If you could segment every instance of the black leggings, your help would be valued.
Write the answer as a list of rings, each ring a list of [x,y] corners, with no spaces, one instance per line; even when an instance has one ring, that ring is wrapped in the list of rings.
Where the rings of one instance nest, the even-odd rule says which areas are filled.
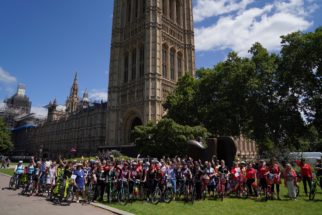
[[[247,179],[246,186],[247,184],[248,190],[250,195],[253,195],[253,192],[256,196],[257,194],[256,188],[255,190],[252,186],[252,185],[255,181],[255,179]]]
[[[273,194],[275,189],[274,189],[276,186],[276,190],[278,194],[280,190],[280,185],[278,184],[272,184],[271,190],[272,188],[272,192]]]
[[[311,186],[312,178],[306,177],[302,177],[304,187],[304,191],[306,195],[308,193],[307,190],[307,182],[309,186],[310,191],[311,190]]]

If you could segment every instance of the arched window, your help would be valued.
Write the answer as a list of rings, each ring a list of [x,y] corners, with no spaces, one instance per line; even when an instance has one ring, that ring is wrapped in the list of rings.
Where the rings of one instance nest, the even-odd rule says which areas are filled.
[[[182,54],[179,52],[178,51],[177,58],[177,64],[178,78],[181,78],[183,73],[182,70]]]
[[[142,14],[145,15],[146,7],[146,0],[142,0]]]
[[[169,11],[170,19],[173,20],[174,16],[174,6],[175,2],[172,0],[171,0],[169,4]]]
[[[135,0],[134,3],[134,17],[137,18],[138,16],[138,8],[139,10],[138,4],[139,4],[138,0]]]
[[[172,49],[170,51],[170,76],[171,80],[175,80],[175,51],[176,50]]]
[[[162,51],[162,74],[163,78],[167,78],[167,53],[168,55],[167,51],[167,47],[164,45],[163,44]]]
[[[144,54],[145,56],[144,46],[141,46],[140,49],[140,61],[139,70],[139,74],[140,78],[144,76],[144,65],[145,67],[144,62]]]
[[[131,21],[131,11],[132,9],[131,0],[128,0],[127,3],[127,22],[130,23]]]
[[[129,63],[129,53],[125,53],[124,60],[124,83],[127,83],[128,81],[128,77]]]
[[[136,78],[136,49],[133,49],[132,54],[132,69],[131,80],[135,80]]]
[[[165,3],[169,0],[163,0],[162,3],[162,7],[163,15],[165,15],[166,17],[167,13],[167,4]]]
[[[181,5],[179,0],[177,0],[176,3],[176,15],[177,21],[176,19],[177,24],[181,25]]]

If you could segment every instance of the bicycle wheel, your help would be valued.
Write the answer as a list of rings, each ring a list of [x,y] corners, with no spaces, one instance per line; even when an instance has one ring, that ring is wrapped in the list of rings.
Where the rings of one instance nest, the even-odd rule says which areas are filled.
[[[196,198],[196,190],[194,186],[191,193],[191,199],[190,199],[192,203],[193,204]]]
[[[12,176],[10,179],[9,184],[9,188],[12,189],[14,188],[15,184],[15,176]]]
[[[309,200],[314,200],[316,191],[316,183],[314,182],[313,181],[312,185],[309,195]]]
[[[174,194],[172,188],[167,188],[164,193],[164,200],[166,203],[170,203],[172,201]]]
[[[299,197],[300,191],[300,187],[298,186],[296,186],[296,197]]]
[[[68,192],[66,197],[66,201],[69,203],[72,203],[74,199],[74,195],[73,188],[71,188],[66,192]]]
[[[239,192],[239,194],[240,198],[245,199],[249,198],[248,197],[248,191],[247,187],[241,186]]]
[[[152,195],[151,202],[156,205],[157,204],[158,204],[161,198],[161,190],[158,188],[156,188],[156,189],[153,193]]]
[[[118,202],[123,205],[126,205],[128,201],[128,193],[124,190],[126,189],[121,189],[121,190],[118,195]]]

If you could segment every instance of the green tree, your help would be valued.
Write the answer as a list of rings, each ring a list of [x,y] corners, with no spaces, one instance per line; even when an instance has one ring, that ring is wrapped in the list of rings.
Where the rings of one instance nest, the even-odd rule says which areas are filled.
[[[10,132],[5,124],[4,120],[0,117],[0,152],[7,152],[12,150],[13,149],[13,145],[11,141],[11,137]]]
[[[168,117],[181,124],[191,126],[201,124],[214,134],[219,136],[243,134],[256,141],[261,153],[280,151],[281,148],[291,150],[318,150],[322,132],[322,27],[313,32],[307,33],[296,32],[282,37],[282,49],[280,54],[270,54],[260,43],[256,43],[249,49],[250,57],[244,58],[239,57],[234,51],[230,53],[225,61],[218,63],[214,68],[200,69],[197,73],[197,78],[185,77],[178,82],[178,88],[167,100],[164,106],[168,111]]]
[[[208,136],[208,132],[204,127],[200,126],[196,126],[192,127],[188,126],[184,126],[176,123],[171,119],[166,118],[161,120],[156,124],[150,123],[144,126],[145,125],[135,127],[134,132],[136,139],[136,144],[140,152],[145,155],[160,157],[167,155],[167,156],[186,155],[187,151],[187,141],[193,139],[200,138],[205,141]]]

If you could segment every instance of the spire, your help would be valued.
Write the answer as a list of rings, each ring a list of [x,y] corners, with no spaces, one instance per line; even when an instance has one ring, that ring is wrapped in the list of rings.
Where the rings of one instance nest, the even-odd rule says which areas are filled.
[[[53,106],[57,107],[55,106],[57,106],[57,102],[56,97],[53,102]]]
[[[76,71],[74,78],[73,84],[70,91],[70,95],[67,100],[66,104],[67,108],[66,110],[71,113],[71,112],[75,112],[77,108],[79,100],[78,93],[78,86],[77,77],[77,73]]]
[[[85,101],[88,101],[89,99],[87,88],[86,88],[83,95],[83,99],[81,100]]]

